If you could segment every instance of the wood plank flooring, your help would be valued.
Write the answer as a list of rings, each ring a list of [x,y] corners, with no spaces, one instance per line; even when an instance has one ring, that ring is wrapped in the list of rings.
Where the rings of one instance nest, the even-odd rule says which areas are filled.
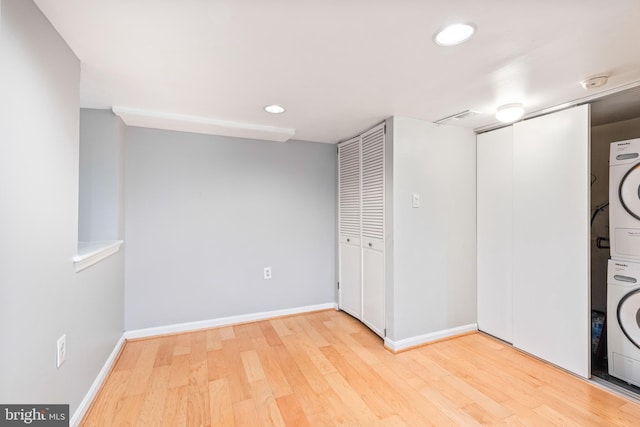
[[[394,355],[383,348],[382,340],[357,321],[344,313],[330,310],[246,324],[127,342],[117,362],[83,421],[82,426],[394,426],[465,426],[488,425],[537,426],[640,426],[640,405],[605,391],[481,334],[473,334],[425,346]]]

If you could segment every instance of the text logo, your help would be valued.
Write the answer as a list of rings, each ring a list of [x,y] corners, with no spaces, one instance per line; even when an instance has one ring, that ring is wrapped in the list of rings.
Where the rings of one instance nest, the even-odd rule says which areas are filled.
[[[69,427],[69,404],[55,405],[30,405],[32,404],[20,405],[14,404],[12,405],[0,405],[0,427],[19,426],[64,427]]]

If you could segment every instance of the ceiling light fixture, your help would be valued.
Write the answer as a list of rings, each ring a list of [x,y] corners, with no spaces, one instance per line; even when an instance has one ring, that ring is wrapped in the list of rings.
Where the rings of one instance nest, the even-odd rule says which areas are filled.
[[[476,28],[473,24],[460,23],[449,25],[441,29],[434,34],[433,39],[435,43],[441,46],[452,46],[460,44],[469,39],[475,32]]]
[[[520,119],[524,114],[524,109],[521,103],[513,103],[500,106],[497,110],[495,116],[498,121],[505,123],[511,123],[516,121]]]
[[[272,105],[268,105],[264,107],[264,110],[269,113],[274,114],[280,114],[285,112],[286,110],[285,108],[279,105],[274,104]]]

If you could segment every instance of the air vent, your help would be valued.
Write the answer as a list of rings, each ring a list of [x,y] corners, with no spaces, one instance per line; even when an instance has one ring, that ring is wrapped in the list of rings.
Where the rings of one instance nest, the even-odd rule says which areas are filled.
[[[449,121],[454,120],[458,120],[465,119],[467,118],[476,116],[480,114],[481,113],[476,111],[470,110],[466,110],[440,119],[434,122],[434,123],[439,124],[443,124]]]

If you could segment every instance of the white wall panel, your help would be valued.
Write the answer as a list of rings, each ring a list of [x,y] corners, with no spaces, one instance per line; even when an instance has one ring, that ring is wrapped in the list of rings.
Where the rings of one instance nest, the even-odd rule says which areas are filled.
[[[521,349],[584,377],[590,376],[589,349],[589,173],[589,106],[586,105],[514,124],[514,214],[513,221],[514,269],[513,344]]]
[[[336,276],[336,146],[298,141],[282,143],[128,127],[126,133],[126,274],[125,327],[130,330],[335,302]],[[263,280],[263,267],[272,267],[272,280]]]
[[[123,122],[109,110],[87,109],[80,109],[80,116],[79,216],[78,239],[81,242],[118,240],[124,238],[124,204],[119,201],[124,200],[125,126]]]
[[[386,311],[393,303],[393,328],[387,327],[387,337],[396,342],[476,323],[476,134],[468,129],[445,125],[439,125],[405,117],[394,117],[393,132],[393,252],[394,262],[392,299],[387,300]],[[412,194],[420,194],[421,204],[419,208],[412,208]]]
[[[477,245],[478,279],[478,325],[479,329],[508,342],[512,342],[513,326],[512,258],[513,160],[513,127],[508,127],[478,135],[477,140]]]
[[[78,236],[79,110],[80,61],[33,2],[18,0],[1,0],[0,8],[0,223],[0,403],[66,403],[70,405],[70,415],[75,413],[123,332],[124,288],[124,256],[122,251],[76,275],[71,259],[76,255]],[[66,361],[58,370],[55,365],[55,341],[64,333],[67,341]],[[124,201],[121,194],[111,200],[120,207]],[[123,179],[122,170],[112,171],[118,180]]]

